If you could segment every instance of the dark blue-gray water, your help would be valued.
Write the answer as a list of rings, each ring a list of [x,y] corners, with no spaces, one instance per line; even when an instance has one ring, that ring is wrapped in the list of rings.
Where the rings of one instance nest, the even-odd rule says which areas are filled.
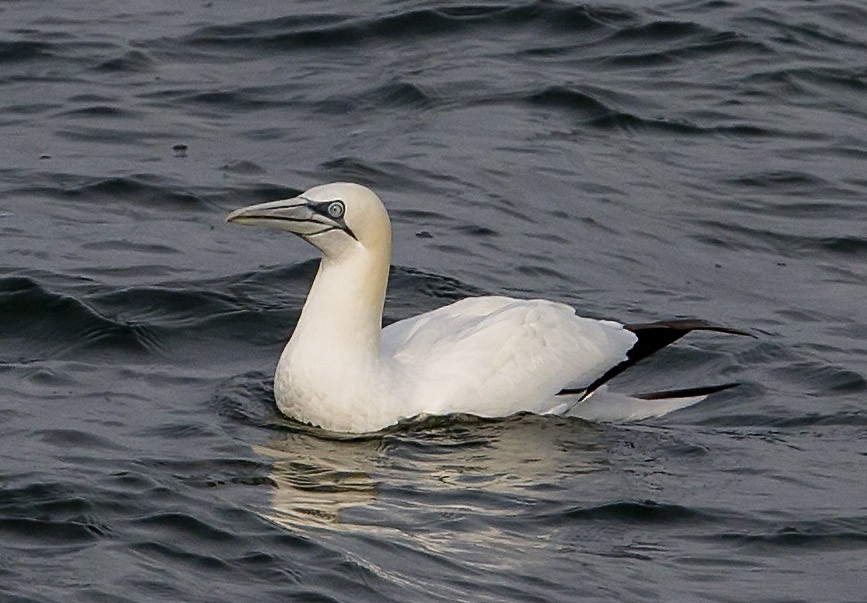
[[[0,3],[0,600],[5,602],[430,601],[864,601],[867,582],[867,11],[859,0],[823,3],[726,0],[633,3],[380,1],[376,2],[44,2],[22,0]],[[385,320],[394,321],[473,293],[543,296],[572,304],[584,315],[634,322],[695,316],[755,332],[758,339],[696,333],[617,379],[615,390],[632,391],[739,381],[744,385],[662,419],[624,426],[525,415],[494,422],[446,417],[364,438],[344,439],[281,418],[270,393],[273,366],[297,318],[315,269],[314,250],[288,234],[225,225],[228,210],[336,180],[354,180],[376,188],[392,212],[396,248]]]

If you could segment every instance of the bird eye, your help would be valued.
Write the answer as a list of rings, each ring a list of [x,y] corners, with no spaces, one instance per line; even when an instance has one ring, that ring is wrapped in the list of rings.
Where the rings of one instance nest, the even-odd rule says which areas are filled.
[[[327,206],[327,211],[328,215],[332,218],[337,219],[341,218],[344,214],[345,210],[344,204],[340,201],[334,201]]]

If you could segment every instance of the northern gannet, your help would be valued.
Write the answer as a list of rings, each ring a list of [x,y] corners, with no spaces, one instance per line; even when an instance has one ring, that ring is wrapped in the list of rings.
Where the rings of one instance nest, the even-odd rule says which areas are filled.
[[[297,197],[244,207],[227,215],[228,222],[272,227],[294,233],[317,248],[323,257],[296,327],[277,364],[274,385],[276,404],[285,415],[335,432],[372,432],[415,416],[465,413],[488,417],[507,416],[521,411],[575,415],[596,420],[634,420],[657,416],[694,403],[732,384],[633,396],[608,393],[605,382],[638,361],[695,329],[749,335],[745,332],[695,320],[680,320],[634,325],[579,317],[569,305],[540,299],[523,300],[499,296],[471,297],[382,328],[382,316],[391,259],[391,226],[385,207],[373,191],[355,183],[335,183],[313,187]]]

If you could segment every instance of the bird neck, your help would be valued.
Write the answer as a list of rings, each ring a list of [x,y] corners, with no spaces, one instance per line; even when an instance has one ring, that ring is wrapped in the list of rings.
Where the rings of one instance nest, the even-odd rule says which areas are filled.
[[[332,359],[342,356],[359,356],[370,359],[378,357],[379,351],[383,309],[386,291],[390,261],[390,247],[376,251],[361,247],[339,257],[323,257],[290,343],[305,348],[307,352],[320,351]]]

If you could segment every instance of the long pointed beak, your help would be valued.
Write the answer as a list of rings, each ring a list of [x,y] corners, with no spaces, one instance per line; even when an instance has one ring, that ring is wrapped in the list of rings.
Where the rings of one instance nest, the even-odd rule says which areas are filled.
[[[320,234],[330,230],[345,228],[342,224],[317,211],[314,205],[299,196],[290,199],[267,202],[237,209],[229,214],[226,218],[227,222],[249,225],[260,225],[289,231],[303,237]]]
[[[269,220],[283,220],[287,219],[294,220],[308,218],[313,213],[307,206],[307,202],[299,198],[267,202],[240,208],[233,211],[226,217],[226,222],[234,222],[242,224],[252,224]]]

